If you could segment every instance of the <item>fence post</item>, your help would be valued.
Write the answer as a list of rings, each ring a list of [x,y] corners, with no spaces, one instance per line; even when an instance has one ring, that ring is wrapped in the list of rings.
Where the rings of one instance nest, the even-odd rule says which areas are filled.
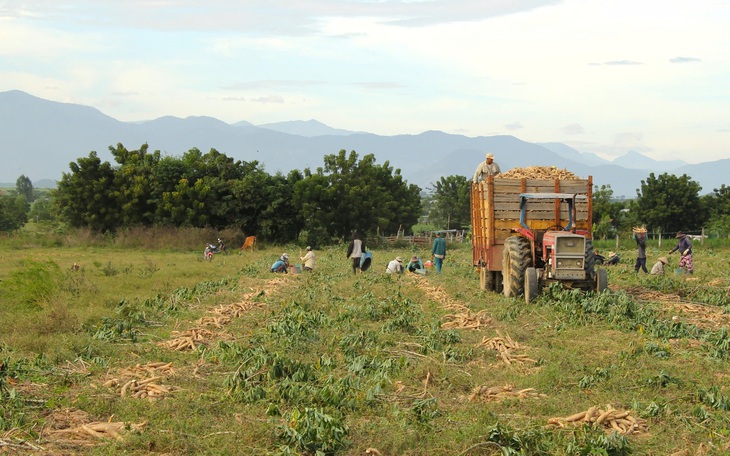
[[[616,236],[615,251],[618,252],[619,250],[619,236],[617,233]]]
[[[659,229],[658,234],[658,246],[660,250],[661,248],[662,242],[662,238],[661,229]]]
[[[705,244],[704,243],[705,233],[705,227],[703,227],[701,233],[701,245]]]

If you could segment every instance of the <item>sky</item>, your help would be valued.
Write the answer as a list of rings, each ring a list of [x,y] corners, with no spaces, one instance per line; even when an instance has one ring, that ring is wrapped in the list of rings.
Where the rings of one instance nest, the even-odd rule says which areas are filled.
[[[335,128],[387,135],[418,134],[431,129],[468,136],[512,135],[529,142],[558,142],[611,159],[633,150],[656,160],[681,160],[694,163],[730,158],[730,0],[266,0],[0,0],[0,91],[21,90],[43,99],[91,106],[120,121],[149,120],[164,116],[210,116],[232,124],[243,120],[255,124],[314,119]]]

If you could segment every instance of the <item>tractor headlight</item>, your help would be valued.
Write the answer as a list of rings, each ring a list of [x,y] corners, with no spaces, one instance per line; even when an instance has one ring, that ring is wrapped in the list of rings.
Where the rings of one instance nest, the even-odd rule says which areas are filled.
[[[558,268],[562,267],[562,264],[563,266],[562,260],[558,260],[557,263],[557,267],[560,267]]]
[[[581,260],[577,260],[576,262],[576,266],[577,268],[581,268],[582,266],[582,262]]]

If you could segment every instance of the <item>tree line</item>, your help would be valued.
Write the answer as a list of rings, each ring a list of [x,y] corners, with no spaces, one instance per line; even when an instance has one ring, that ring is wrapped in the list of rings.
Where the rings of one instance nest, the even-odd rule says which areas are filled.
[[[236,228],[265,240],[283,243],[298,240],[319,245],[341,240],[358,231],[363,233],[394,232],[401,226],[410,226],[416,223],[421,212],[420,188],[405,181],[398,170],[391,167],[388,162],[377,164],[374,155],[359,156],[355,151],[324,155],[323,166],[316,169],[294,170],[286,174],[268,174],[258,162],[238,161],[214,149],[206,153],[194,148],[186,152],[180,157],[164,156],[158,151],[150,152],[146,143],[137,150],[130,150],[120,144],[109,148],[116,164],[102,161],[94,151],[70,164],[70,172],[64,173],[53,194],[53,205],[60,218],[72,227],[87,227],[100,232],[113,232],[121,228],[139,226],[211,227],[217,229]]]
[[[237,161],[214,149],[205,154],[194,147],[179,157],[164,156],[158,151],[150,152],[147,143],[135,151],[118,144],[109,148],[115,163],[103,162],[94,151],[72,163],[48,198],[38,198],[27,176],[18,177],[15,192],[0,196],[0,231],[12,231],[21,227],[29,220],[59,220],[73,227],[86,227],[99,232],[113,232],[123,228],[141,226],[162,226],[240,229],[244,234],[254,234],[265,240],[282,243],[298,240],[311,244],[322,245],[343,241],[356,231],[366,234],[387,234],[412,230],[414,226],[431,229],[468,229],[470,225],[470,178],[457,175],[443,176],[424,192],[417,186],[406,182],[398,169],[393,169],[387,160],[380,166],[372,153],[360,158],[356,152],[343,150],[323,157],[323,165],[315,169],[293,170],[286,174],[268,174],[258,162]],[[705,227],[723,237],[730,235],[730,187],[724,186],[700,197],[701,186],[687,175],[651,174],[642,182],[634,200],[615,200],[610,185],[596,186],[593,195],[594,236],[600,238],[630,232],[632,226],[644,225],[651,230],[660,232],[695,231]]]

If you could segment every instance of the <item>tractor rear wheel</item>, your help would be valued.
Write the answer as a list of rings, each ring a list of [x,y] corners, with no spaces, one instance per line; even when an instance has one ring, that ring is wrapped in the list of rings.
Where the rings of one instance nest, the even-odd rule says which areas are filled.
[[[530,241],[526,238],[522,236],[511,236],[505,240],[504,247],[502,270],[503,284],[503,292],[506,297],[515,297],[524,293],[525,270],[532,265],[532,255],[530,249]]]
[[[533,267],[528,267],[525,272],[524,293],[526,303],[528,304],[532,301],[538,296],[539,292],[539,288],[537,270]]]

